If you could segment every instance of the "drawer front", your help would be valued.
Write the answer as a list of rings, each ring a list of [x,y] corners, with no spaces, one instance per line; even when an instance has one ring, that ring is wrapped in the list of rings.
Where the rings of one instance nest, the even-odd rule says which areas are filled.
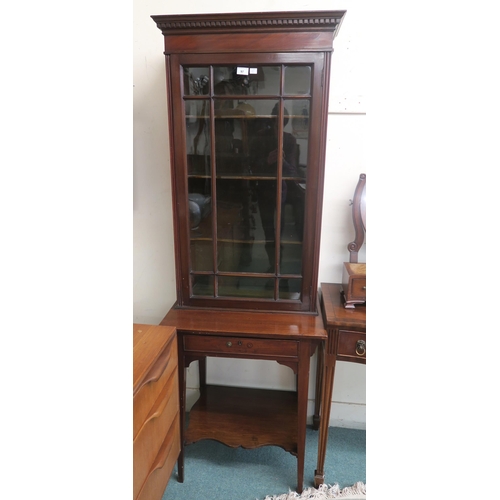
[[[351,282],[351,295],[353,299],[360,299],[364,300],[366,297],[366,278],[354,278]]]
[[[184,335],[184,351],[202,351],[206,353],[234,355],[234,354],[247,355],[264,356],[268,355],[273,356],[279,355],[285,357],[298,357],[298,342],[285,340],[269,340],[241,337],[236,337],[189,335]]]
[[[145,481],[142,486],[138,491],[138,496],[135,495],[135,484],[134,487],[134,500],[161,500],[179,454],[180,450],[180,433],[179,420],[177,417],[172,424]]]
[[[139,430],[133,444],[134,468],[134,498],[136,497],[148,474],[157,456],[161,446],[174,420],[179,418],[178,377],[177,369],[171,375],[160,394],[158,399],[150,410],[143,425]]]
[[[133,439],[135,439],[138,431],[142,427],[147,416],[165,385],[173,372],[177,370],[177,337],[174,338],[165,349],[151,368],[146,379],[146,383],[138,390],[133,399]]]
[[[341,330],[339,332],[337,355],[340,356],[351,358],[351,360],[366,360],[366,333],[353,331]]]

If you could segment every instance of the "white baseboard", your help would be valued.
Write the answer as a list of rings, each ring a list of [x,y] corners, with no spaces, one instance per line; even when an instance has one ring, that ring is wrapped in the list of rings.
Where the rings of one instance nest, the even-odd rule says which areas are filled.
[[[339,427],[355,429],[361,429],[366,430],[366,405],[362,404],[342,403],[333,402],[331,406],[329,426],[332,427]],[[314,400],[309,400],[308,405],[308,417],[307,424],[312,424],[314,412]]]
[[[329,426],[356,429],[361,429],[366,430],[366,405],[364,404],[333,402],[331,406],[330,419]]]

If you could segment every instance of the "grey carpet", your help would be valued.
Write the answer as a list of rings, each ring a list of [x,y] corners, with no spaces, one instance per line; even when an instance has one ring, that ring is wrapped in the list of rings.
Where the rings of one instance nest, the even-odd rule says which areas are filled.
[[[297,484],[297,459],[279,447],[268,446],[252,450],[234,449],[214,441],[205,440],[185,447],[185,478],[184,483],[177,482],[177,465],[174,470],[164,494],[162,500],[262,500],[267,495],[279,495],[295,489]],[[358,481],[366,482],[366,431],[360,430],[330,427],[325,464],[325,483],[330,484],[338,483],[341,488],[352,485]],[[304,488],[314,487],[314,473],[317,463],[318,432],[308,427],[306,437],[306,449],[304,475]]]

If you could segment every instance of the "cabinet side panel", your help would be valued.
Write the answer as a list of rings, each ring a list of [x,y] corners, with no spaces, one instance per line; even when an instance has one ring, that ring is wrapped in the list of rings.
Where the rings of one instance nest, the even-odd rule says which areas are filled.
[[[174,118],[172,92],[172,82],[171,56],[166,53],[165,58],[166,82],[167,109],[168,125],[169,134],[168,139],[170,147],[170,162],[171,184],[172,188],[177,185],[177,179],[175,165],[175,151],[173,146],[174,142]],[[179,257],[181,253],[180,248],[179,224],[174,223],[173,227],[174,233],[174,247],[175,257],[176,290],[177,302],[181,301],[182,294],[181,292],[182,274]],[[177,198],[175,193],[175,189],[172,189],[172,209],[174,221],[180,220],[177,208]]]

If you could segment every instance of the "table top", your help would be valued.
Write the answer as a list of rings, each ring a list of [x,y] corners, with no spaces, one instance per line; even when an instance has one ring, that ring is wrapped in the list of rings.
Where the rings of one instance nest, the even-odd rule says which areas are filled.
[[[320,294],[320,299],[323,305],[323,310],[325,325],[326,327],[333,326],[341,326],[355,328],[366,328],[366,305],[356,305],[354,309],[345,309],[343,299],[341,295],[341,284],[327,283],[321,283]]]
[[[241,334],[264,338],[310,340],[323,340],[328,337],[320,314],[290,313],[250,311],[237,311],[206,309],[178,309],[173,307],[162,321],[161,325],[175,326],[178,331],[190,331],[221,335],[230,335]]]
[[[134,392],[141,384],[151,367],[175,336],[175,328],[171,327],[159,326],[143,324],[133,324],[133,388]]]

